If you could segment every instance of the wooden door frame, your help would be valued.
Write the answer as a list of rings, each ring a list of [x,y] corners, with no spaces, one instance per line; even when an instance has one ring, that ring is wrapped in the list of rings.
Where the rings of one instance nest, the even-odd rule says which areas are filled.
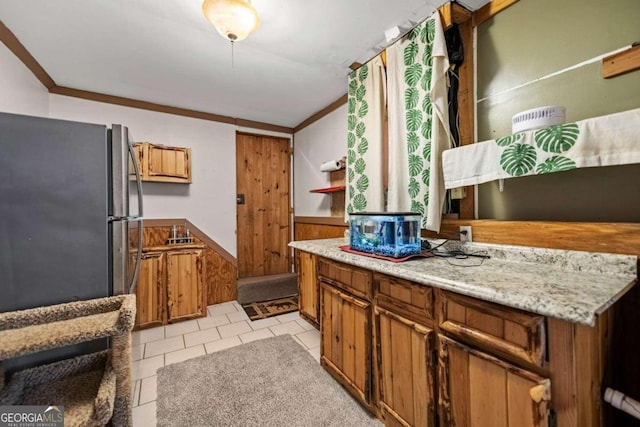
[[[287,199],[288,206],[287,222],[289,230],[288,237],[290,242],[293,238],[294,233],[293,226],[293,135],[274,135],[255,133],[246,131],[236,130],[235,135],[235,163],[237,166],[238,158],[238,137],[241,135],[260,138],[283,139],[288,140],[288,152],[289,158],[287,163],[288,173],[288,178],[287,183],[289,195]],[[238,263],[237,276],[240,279],[240,248],[247,244],[238,238],[238,229],[239,225],[238,218],[238,203],[236,203],[236,248],[237,255],[236,259]],[[295,260],[292,248],[287,247],[286,254],[288,261],[288,272],[295,272]],[[237,182],[239,171],[236,167],[235,180],[236,178],[236,194],[238,194]]]

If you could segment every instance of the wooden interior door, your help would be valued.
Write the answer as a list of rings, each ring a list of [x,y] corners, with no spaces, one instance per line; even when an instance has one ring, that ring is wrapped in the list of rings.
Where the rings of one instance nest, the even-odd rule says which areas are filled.
[[[238,195],[237,204],[237,244],[238,274],[239,278],[261,276],[291,272],[291,258],[288,244],[291,239],[290,214],[290,139],[284,138],[243,133],[237,132],[236,137],[236,186]]]

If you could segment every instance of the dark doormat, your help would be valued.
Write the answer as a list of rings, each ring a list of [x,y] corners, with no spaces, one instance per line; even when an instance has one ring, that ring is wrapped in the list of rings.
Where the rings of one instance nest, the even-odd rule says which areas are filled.
[[[270,300],[268,301],[247,303],[241,305],[251,320],[257,320],[287,313],[298,310],[298,295],[294,295],[288,297]]]

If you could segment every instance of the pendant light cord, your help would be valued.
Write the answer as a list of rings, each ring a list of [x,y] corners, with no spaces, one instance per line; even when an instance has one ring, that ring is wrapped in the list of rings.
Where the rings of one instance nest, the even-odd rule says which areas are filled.
[[[231,44],[231,56],[232,68],[234,68],[234,42],[232,39]]]

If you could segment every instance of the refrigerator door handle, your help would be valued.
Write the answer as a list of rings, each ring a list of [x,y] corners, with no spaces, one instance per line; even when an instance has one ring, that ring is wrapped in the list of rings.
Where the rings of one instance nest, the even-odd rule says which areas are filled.
[[[129,153],[132,159],[133,167],[135,172],[136,178],[137,193],[138,203],[138,216],[143,218],[143,208],[142,183],[140,169],[138,164],[136,155],[133,146],[129,141],[128,146]],[[141,248],[141,245],[138,247]]]
[[[141,220],[138,229],[138,241],[137,250],[136,261],[134,269],[133,276],[128,288],[130,294],[135,293],[142,257],[143,233],[142,221]]]

